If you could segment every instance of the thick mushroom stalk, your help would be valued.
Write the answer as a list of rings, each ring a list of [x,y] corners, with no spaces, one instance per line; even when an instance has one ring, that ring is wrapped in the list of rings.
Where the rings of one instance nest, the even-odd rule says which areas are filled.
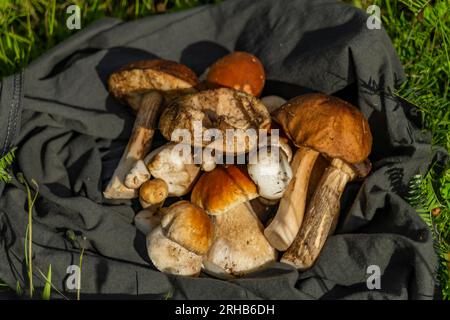
[[[293,172],[293,176],[282,198],[277,212],[274,218],[264,231],[265,236],[273,247],[280,251],[285,251],[292,243],[302,223],[304,215],[306,199],[309,181],[310,176],[319,153],[309,148],[299,148],[295,154],[291,166]]]
[[[125,177],[136,162],[141,159],[149,152],[155,131],[155,126],[159,112],[159,108],[162,102],[162,96],[157,92],[148,92],[142,99],[141,105],[138,111],[130,139],[117,167],[114,172],[112,177],[104,192],[105,198],[120,199],[129,199],[137,197],[137,190],[126,187],[124,183]]]
[[[297,268],[302,270],[310,268],[316,260],[329,234],[334,222],[339,214],[340,206],[340,199],[347,183],[356,177],[356,172],[348,165],[344,161],[337,159],[333,159],[330,166],[326,169],[310,202],[306,213],[304,222],[297,236],[292,244],[282,257],[281,261],[293,265]]]
[[[215,234],[213,242],[203,261],[205,271],[219,277],[240,276],[263,268],[276,260],[276,250],[270,246],[263,233],[263,226],[254,211],[249,201],[258,197],[256,186],[244,171],[239,167],[232,165],[218,166],[213,170],[202,175],[192,191],[191,202],[203,208],[212,217],[215,227]]]

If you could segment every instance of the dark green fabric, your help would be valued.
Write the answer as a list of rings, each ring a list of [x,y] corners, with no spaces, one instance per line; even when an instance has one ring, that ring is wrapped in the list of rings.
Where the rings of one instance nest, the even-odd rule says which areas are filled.
[[[71,294],[65,289],[66,270],[69,265],[78,263],[79,251],[65,236],[68,229],[86,237],[88,249],[84,256],[82,276],[82,298],[117,297],[164,298],[170,291],[172,298],[209,299],[270,298],[281,299],[429,299],[434,296],[436,260],[430,231],[405,200],[409,178],[426,169],[433,157],[428,137],[422,137],[413,110],[396,99],[392,93],[394,86],[405,77],[402,68],[385,30],[369,30],[366,26],[367,14],[352,7],[333,1],[226,1],[219,5],[201,7],[179,13],[159,15],[125,23],[114,19],[105,19],[86,27],[30,65],[23,73],[3,79],[0,100],[0,147],[18,146],[15,170],[23,172],[29,182],[33,177],[40,186],[40,196],[35,206],[33,230],[34,267],[45,273],[52,264],[54,286],[66,294]],[[330,237],[316,265],[307,272],[298,272],[290,266],[279,263],[267,270],[232,281],[223,281],[203,275],[199,278],[169,276],[154,270],[147,256],[144,237],[131,223],[137,207],[132,201],[108,201],[102,198],[102,191],[117,164],[133,125],[133,115],[107,94],[106,81],[109,74],[126,63],[154,56],[184,62],[200,75],[217,58],[233,50],[248,51],[258,56],[265,66],[268,80],[264,94],[278,94],[288,98],[314,90],[335,94],[355,103],[369,119],[374,138],[374,146],[372,154],[373,172],[363,183],[351,183],[345,191],[338,233]],[[26,193],[15,178],[12,183],[0,188],[0,278],[13,287],[25,278],[24,255],[24,238],[27,220]],[[367,266],[374,264],[382,268],[381,290],[367,290]],[[36,273],[35,284],[42,287],[42,278]],[[53,291],[55,299],[61,297]]]

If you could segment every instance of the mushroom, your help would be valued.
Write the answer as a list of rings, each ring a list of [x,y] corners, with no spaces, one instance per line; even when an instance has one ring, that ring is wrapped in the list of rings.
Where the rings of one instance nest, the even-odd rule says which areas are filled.
[[[215,226],[215,237],[209,250],[203,261],[205,271],[218,277],[237,276],[243,275],[263,268],[276,259],[276,251],[270,245],[263,235],[263,227],[248,201],[258,197],[256,186],[248,176],[240,167],[232,165],[224,166],[220,165],[213,170],[202,175],[194,187],[191,196],[191,202],[205,209],[207,213],[211,215]]]
[[[258,149],[256,153],[252,153],[249,158],[249,162],[247,165],[248,172],[253,181],[258,187],[258,192],[261,197],[270,200],[278,200],[283,196],[284,192],[292,177],[292,171],[289,162],[292,157],[292,152],[290,146],[284,141],[278,138],[278,145],[274,142],[272,145],[272,139],[269,138],[270,140],[268,144]]]
[[[167,184],[164,180],[158,178],[146,181],[139,189],[139,198],[141,206],[145,209],[149,208],[149,210],[155,210],[162,206],[169,193],[169,189]]]
[[[266,96],[262,98],[261,97],[261,101],[266,107],[270,114],[271,113],[275,111],[285,103],[286,103],[286,100],[284,98],[274,95],[269,95],[271,96]]]
[[[206,254],[211,244],[214,233],[214,227],[208,215],[200,208],[187,201],[179,201],[170,206],[162,218],[161,225],[152,231],[147,237],[147,248],[150,259],[157,269],[163,272],[180,275],[187,275],[194,276],[200,274],[202,263],[202,256]]]
[[[241,91],[254,96],[259,96],[264,86],[265,80],[265,74],[263,66],[260,60],[250,53],[237,51],[227,55],[216,61],[210,68],[206,77],[206,83],[210,88],[225,87]]]
[[[134,189],[139,189],[143,183],[151,178],[151,175],[147,167],[148,163],[163,149],[167,146],[163,145],[153,150],[145,156],[144,160],[139,160],[134,164],[125,178],[124,183],[127,188]]]
[[[166,143],[147,165],[149,171],[153,177],[163,180],[167,183],[168,189],[168,196],[182,196],[188,193],[191,189],[200,171],[200,168],[194,164],[192,159],[186,160],[184,156],[177,152],[177,143]]]
[[[249,151],[256,145],[256,141],[248,138],[248,129],[259,130],[269,129],[271,121],[270,115],[265,107],[257,98],[242,92],[226,88],[208,90],[183,96],[167,106],[161,115],[158,128],[166,139],[177,142],[184,142],[185,135],[177,136],[178,130],[183,130],[193,137],[189,143],[197,147],[207,147],[213,150],[225,151],[229,153],[240,153]],[[209,129],[213,129],[220,133],[221,137],[211,142],[211,137],[205,132]],[[231,143],[226,142],[227,129],[234,129]],[[234,143],[239,140],[244,143]],[[200,124],[198,129],[196,123]]]
[[[136,162],[142,159],[150,151],[160,107],[164,97],[169,101],[179,95],[197,91],[193,88],[198,82],[194,72],[187,67],[172,61],[162,60],[149,60],[128,64],[110,76],[108,82],[110,93],[119,100],[126,103],[137,113],[135,123],[127,146],[111,179],[104,192],[105,198],[120,199],[129,199],[137,197],[137,191],[127,187],[124,183],[125,177]]]
[[[275,120],[279,123],[297,147],[301,147],[298,152],[303,153],[298,161],[301,166],[292,165],[295,172],[294,183],[296,179],[304,180],[298,185],[306,186],[309,178],[310,169],[303,175],[297,174],[301,169],[302,163],[306,163],[308,168],[312,167],[312,163],[316,160],[319,153],[331,159],[330,165],[326,168],[307,208],[304,220],[293,242],[282,257],[282,262],[289,263],[300,269],[306,269],[312,266],[319,254],[332,227],[336,217],[339,213],[340,199],[347,182],[355,178],[358,172],[367,174],[369,169],[354,170],[352,164],[367,166],[367,158],[371,151],[372,143],[372,137],[367,119],[356,107],[338,98],[319,93],[314,93],[297,97],[289,101],[278,110],[274,115]],[[292,202],[295,198],[304,197],[305,187],[295,191],[295,185],[292,193],[285,192]],[[304,210],[304,204],[301,209],[295,207],[292,211],[297,213]],[[296,162],[297,153],[292,162]]]

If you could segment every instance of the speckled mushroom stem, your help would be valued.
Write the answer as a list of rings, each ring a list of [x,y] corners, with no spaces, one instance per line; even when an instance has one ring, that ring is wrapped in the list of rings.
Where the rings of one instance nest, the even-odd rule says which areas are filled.
[[[125,178],[137,161],[143,159],[146,154],[150,151],[159,113],[159,110],[162,103],[162,98],[161,94],[155,91],[151,91],[143,96],[141,100],[141,105],[138,111],[130,139],[117,167],[109,183],[104,192],[105,198],[114,199],[130,199],[138,197],[137,189],[128,188],[124,183]]]
[[[330,165],[325,171],[318,185],[310,202],[302,225],[294,241],[287,251],[283,255],[281,261],[292,265],[301,270],[310,268],[316,260],[329,234],[333,224],[339,214],[340,206],[340,199],[347,183],[355,178],[356,174],[352,168],[344,162],[338,159],[333,159]]]
[[[319,154],[317,151],[307,148],[300,147],[295,154],[291,166],[294,174],[280,202],[280,205],[274,218],[264,231],[264,233],[270,244],[279,251],[285,251],[291,245],[301,226],[304,216],[307,193],[309,181],[313,168]]]

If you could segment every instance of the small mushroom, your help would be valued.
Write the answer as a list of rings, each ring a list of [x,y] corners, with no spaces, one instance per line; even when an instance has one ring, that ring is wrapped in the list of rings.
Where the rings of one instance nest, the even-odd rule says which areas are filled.
[[[202,265],[202,255],[206,254],[211,244],[214,233],[214,227],[209,217],[203,210],[187,201],[179,201],[168,208],[161,221],[161,225],[151,232],[147,237],[147,245],[149,257],[157,269],[163,272],[180,275],[196,276],[200,273]]]
[[[247,165],[249,175],[258,187],[258,192],[261,197],[270,200],[277,200],[282,197],[292,177],[292,171],[289,162],[289,157],[292,157],[292,152],[289,145],[280,139],[278,145],[269,142],[267,145],[259,149],[257,153],[252,154]],[[282,146],[280,149],[280,143]]]
[[[138,160],[142,160],[149,151],[151,147],[160,108],[164,98],[169,101],[174,97],[189,92],[195,92],[194,86],[199,82],[194,72],[187,67],[172,61],[162,60],[150,60],[132,63],[125,66],[120,70],[114,73],[109,77],[108,82],[110,93],[119,100],[126,103],[137,113],[135,122],[130,139],[115,171],[104,191],[105,198],[116,199],[129,199],[137,197],[137,190],[125,186],[125,177]]]
[[[258,197],[256,186],[245,172],[237,166],[231,165],[224,166],[220,165],[213,170],[202,175],[192,191],[191,202],[203,208],[212,216],[215,227],[215,235],[212,245],[203,260],[205,271],[218,277],[239,276],[264,268],[276,259],[276,250],[268,243],[263,234],[263,226],[253,210],[249,201]]]
[[[264,86],[265,80],[265,74],[263,66],[260,60],[250,53],[237,51],[223,57],[214,63],[209,70],[206,77],[206,83],[210,88],[225,87],[241,91],[254,96],[259,96]]]
[[[168,189],[168,196],[182,196],[188,193],[191,189],[200,171],[199,167],[194,164],[192,159],[186,163],[186,159],[176,151],[177,143],[168,143],[159,151],[147,165],[147,167],[152,176],[163,180],[167,183]]]
[[[141,206],[145,209],[148,208],[156,210],[157,208],[161,207],[164,202],[164,200],[168,197],[169,191],[167,183],[161,179],[157,178],[150,180],[146,181],[140,188],[139,193],[139,198]]]
[[[281,261],[294,265],[299,269],[306,269],[312,266],[316,260],[329,234],[340,208],[340,199],[347,183],[356,177],[358,172],[367,174],[370,168],[359,168],[355,170],[353,164],[367,164],[366,160],[371,151],[372,143],[372,137],[367,119],[356,107],[338,98],[319,93],[315,93],[297,97],[289,101],[278,110],[274,116],[276,121],[280,123],[286,133],[293,141],[296,146],[303,147],[304,152],[299,162],[306,161],[309,168],[311,162],[315,162],[320,153],[331,159],[330,165],[326,168],[307,208],[303,222],[293,242],[283,256]],[[309,180],[309,173],[297,179]],[[293,193],[296,198],[299,194]]]

